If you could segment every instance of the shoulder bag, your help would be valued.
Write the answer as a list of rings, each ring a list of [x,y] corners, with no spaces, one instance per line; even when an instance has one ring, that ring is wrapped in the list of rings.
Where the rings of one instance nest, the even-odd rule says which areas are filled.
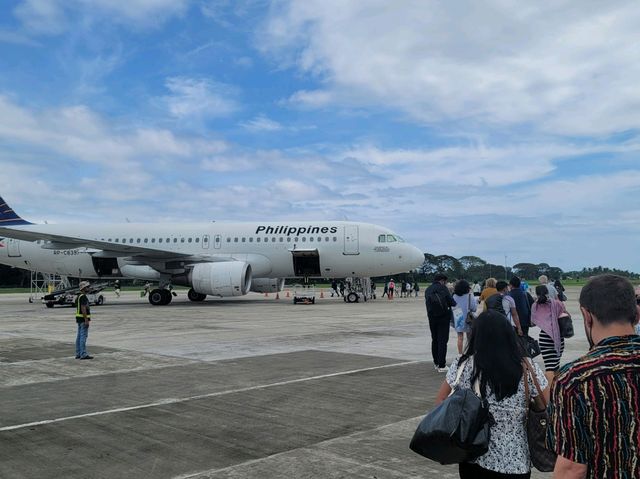
[[[472,325],[474,318],[475,320],[475,316],[474,314],[471,310],[471,301],[472,295],[473,294],[469,293],[468,298],[468,309],[465,321],[467,325]]]
[[[574,330],[571,316],[568,313],[564,312],[557,319],[559,327],[560,333],[561,338],[570,338],[574,336]]]
[[[557,458],[557,454],[546,447],[546,438],[549,421],[547,410],[547,404],[541,389],[534,370],[526,359],[523,362],[523,376],[525,391],[527,413],[525,423],[531,462],[535,468],[542,472],[549,472],[553,471]],[[536,398],[531,398],[530,394],[528,377],[531,377],[538,394]]]
[[[410,449],[423,456],[443,464],[457,464],[472,460],[486,453],[489,447],[490,428],[493,423],[487,400],[481,397],[478,380],[474,386],[475,392],[471,389],[458,387],[465,363],[458,366],[456,381],[451,394],[439,405],[424,417],[415,432],[410,444]]]

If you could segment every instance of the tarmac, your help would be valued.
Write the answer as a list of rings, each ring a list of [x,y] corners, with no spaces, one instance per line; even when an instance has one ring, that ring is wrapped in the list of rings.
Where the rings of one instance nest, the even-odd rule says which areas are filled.
[[[286,293],[263,295],[253,293],[244,297],[191,303],[183,292],[168,306],[153,307],[136,292],[126,292],[119,298],[107,291],[105,306],[94,306],[87,350],[96,358],[84,361],[74,359],[75,324],[73,308],[30,304],[25,294],[0,294],[0,478],[112,479],[117,478],[262,478],[458,478],[457,466],[443,466],[412,453],[407,446],[420,419],[431,408],[444,375],[435,371],[429,353],[430,338],[422,298],[379,299],[350,305],[324,291],[314,305],[294,304]],[[576,302],[578,288],[569,288],[567,306],[575,320],[576,337],[568,340],[563,362],[574,359],[588,350]],[[456,356],[454,333],[449,340],[449,361]],[[533,470],[533,479],[552,477]]]

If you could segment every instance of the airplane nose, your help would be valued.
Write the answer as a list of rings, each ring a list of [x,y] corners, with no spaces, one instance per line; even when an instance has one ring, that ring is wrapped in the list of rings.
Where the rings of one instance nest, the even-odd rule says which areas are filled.
[[[410,250],[406,256],[409,264],[409,269],[419,268],[424,262],[425,258],[424,253],[414,246],[410,245]]]

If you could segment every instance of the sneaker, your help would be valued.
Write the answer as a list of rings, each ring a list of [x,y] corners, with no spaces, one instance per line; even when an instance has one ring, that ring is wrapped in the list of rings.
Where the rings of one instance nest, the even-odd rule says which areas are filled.
[[[448,372],[449,369],[446,365],[445,367],[439,368],[437,368],[437,371],[440,373],[444,373]]]
[[[80,357],[81,356],[77,355],[76,354],[75,359],[80,359]]]
[[[80,357],[81,360],[93,359],[93,356],[88,355],[86,356]]]

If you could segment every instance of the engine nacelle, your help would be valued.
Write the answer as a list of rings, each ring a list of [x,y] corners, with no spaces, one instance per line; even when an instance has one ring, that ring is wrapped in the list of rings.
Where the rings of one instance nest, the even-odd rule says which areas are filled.
[[[285,279],[283,278],[253,278],[251,286],[251,291],[259,293],[274,293],[282,291],[284,289]]]
[[[250,290],[252,281],[251,266],[247,263],[239,261],[230,261],[228,262],[206,263],[200,263],[195,265],[189,274],[189,279],[194,291],[198,293],[224,297],[245,295]]]

